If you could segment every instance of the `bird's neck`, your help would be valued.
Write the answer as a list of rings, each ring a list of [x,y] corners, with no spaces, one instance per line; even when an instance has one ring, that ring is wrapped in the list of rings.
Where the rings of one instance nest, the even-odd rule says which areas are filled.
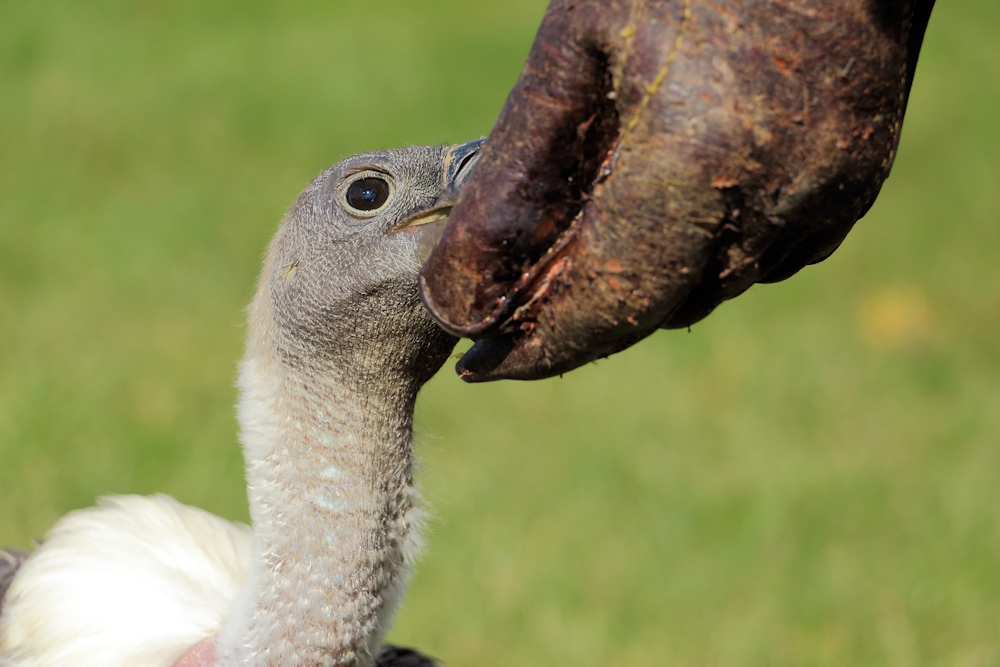
[[[386,624],[401,594],[417,542],[411,448],[413,407],[419,383],[374,383],[347,381],[313,370],[297,370],[295,365],[279,359],[267,342],[252,339],[241,369],[241,399],[239,413],[246,459],[250,509],[255,531],[255,563],[231,615],[220,633],[218,646],[223,665],[334,666],[369,667],[378,650]]]

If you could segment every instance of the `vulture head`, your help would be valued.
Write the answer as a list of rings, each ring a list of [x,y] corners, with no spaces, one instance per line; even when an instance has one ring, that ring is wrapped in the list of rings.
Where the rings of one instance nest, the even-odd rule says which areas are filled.
[[[463,182],[468,178],[479,158],[482,139],[453,146],[422,146],[362,153],[346,159],[321,173],[298,197],[270,245],[250,332],[265,333],[284,364],[337,375],[342,379],[369,383],[376,377],[389,382],[424,383],[437,368],[450,349],[455,340],[437,327],[420,302],[417,284],[421,264],[440,235]]]

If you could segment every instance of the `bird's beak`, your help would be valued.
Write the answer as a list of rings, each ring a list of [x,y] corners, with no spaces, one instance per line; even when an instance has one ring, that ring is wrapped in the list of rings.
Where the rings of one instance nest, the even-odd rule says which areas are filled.
[[[445,154],[442,189],[441,193],[430,206],[415,212],[403,220],[396,228],[397,230],[436,222],[448,218],[457,199],[462,186],[468,179],[481,155],[481,148],[486,139],[479,139],[452,146]]]

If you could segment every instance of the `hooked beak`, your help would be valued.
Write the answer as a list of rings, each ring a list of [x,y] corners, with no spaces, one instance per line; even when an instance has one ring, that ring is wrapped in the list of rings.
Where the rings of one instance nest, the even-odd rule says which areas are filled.
[[[468,179],[481,155],[481,148],[486,139],[479,139],[452,146],[445,154],[443,177],[443,187],[441,193],[430,206],[420,209],[404,219],[396,228],[397,230],[436,222],[448,218],[460,192],[462,186]]]

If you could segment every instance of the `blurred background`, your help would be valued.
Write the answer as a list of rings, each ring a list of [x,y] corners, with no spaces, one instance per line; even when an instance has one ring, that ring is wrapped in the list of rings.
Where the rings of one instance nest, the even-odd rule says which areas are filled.
[[[756,287],[689,331],[662,332],[627,352],[549,382],[465,386],[447,368],[427,387],[418,406],[420,481],[432,515],[427,551],[391,637],[460,666],[1000,665],[1000,4],[994,0],[941,0],[930,25],[894,171],[876,205],[832,258],[780,285]],[[234,378],[259,259],[285,209],[316,172],[353,151],[410,144],[456,142],[486,134],[519,71],[544,8],[544,0],[327,1],[279,0],[3,0],[0,4],[0,544],[26,547],[64,513],[110,493],[165,493],[238,521],[247,516],[234,412]]]

